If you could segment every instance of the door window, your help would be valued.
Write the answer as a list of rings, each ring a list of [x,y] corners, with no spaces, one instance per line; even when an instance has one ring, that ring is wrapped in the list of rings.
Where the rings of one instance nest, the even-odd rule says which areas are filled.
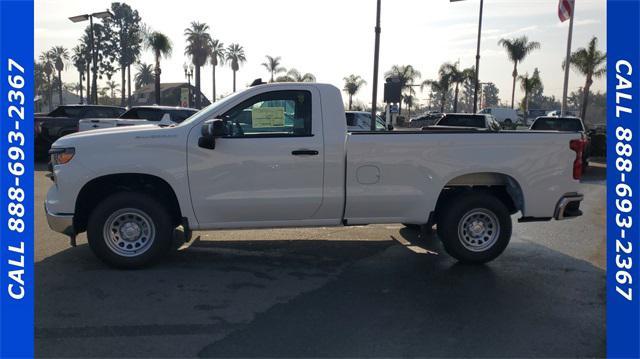
[[[312,125],[311,116],[312,112],[311,95],[309,91],[288,90],[284,91],[274,91],[258,95],[233,108],[222,116],[227,130],[227,137],[231,138],[254,137],[289,137],[312,136]]]

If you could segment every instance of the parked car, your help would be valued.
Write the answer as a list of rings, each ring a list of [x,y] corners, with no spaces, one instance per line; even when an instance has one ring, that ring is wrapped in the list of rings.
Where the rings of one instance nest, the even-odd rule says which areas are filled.
[[[500,125],[492,115],[484,114],[453,113],[444,115],[442,118],[435,122],[435,125],[426,127],[426,129],[438,130],[439,129],[446,129],[452,127],[458,127],[473,128],[491,131],[498,131],[502,128]]]
[[[347,130],[350,132],[359,131],[371,131],[371,113],[363,111],[346,111],[345,113],[347,126]],[[384,120],[380,117],[376,115],[376,131],[394,130],[392,125],[386,125]]]
[[[580,133],[585,140],[585,146],[582,159],[585,167],[588,167],[588,161],[591,151],[591,145],[590,136],[588,136],[587,130],[581,118],[577,117],[562,117],[545,116],[536,118],[530,127],[530,130],[535,131],[563,131]]]
[[[159,259],[171,246],[175,227],[182,225],[186,241],[191,239],[191,231],[220,229],[360,225],[378,223],[435,224],[446,251],[461,262],[481,263],[493,260],[503,252],[512,236],[511,215],[521,212],[520,221],[560,220],[580,216],[581,135],[573,132],[532,133],[511,131],[503,134],[460,130],[456,132],[388,131],[347,131],[341,91],[332,85],[312,83],[275,83],[251,87],[222,99],[176,126],[132,126],[77,133],[60,138],[52,147],[52,185],[47,194],[45,210],[50,228],[71,237],[72,245],[77,234],[86,231],[90,248],[99,258],[116,267],[140,267]]]
[[[100,118],[84,119],[79,121],[79,131],[83,131],[104,128],[123,126],[141,125],[148,124],[155,124],[163,126],[167,126],[180,123],[192,115],[199,111],[196,109],[179,107],[159,106],[136,106],[128,110],[117,118]]]
[[[409,123],[409,127],[414,128],[419,128],[432,125],[444,115],[437,111],[431,111],[420,116],[410,119]]]
[[[479,114],[485,114],[492,115],[501,126],[506,129],[514,129],[517,122],[518,122],[519,118],[517,111],[515,109],[507,108],[486,108],[479,111]]]
[[[46,115],[38,114],[34,115],[35,147],[35,153],[38,158],[45,158],[52,143],[61,137],[78,131],[78,124],[80,119],[89,118],[104,118],[117,117],[121,115],[127,110],[124,107],[96,105],[61,105]]]

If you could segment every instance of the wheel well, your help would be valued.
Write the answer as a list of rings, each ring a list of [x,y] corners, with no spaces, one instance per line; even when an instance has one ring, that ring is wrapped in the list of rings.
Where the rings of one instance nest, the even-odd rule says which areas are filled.
[[[493,195],[505,205],[511,214],[523,210],[524,206],[524,199],[521,188],[517,181],[510,176],[504,174],[498,173],[483,172],[463,175],[455,178],[447,183],[439,195],[432,220],[437,222],[437,214],[442,207],[452,198],[459,195],[470,192],[481,192]]]
[[[164,180],[156,176],[144,174],[127,173],[102,176],[94,179],[83,186],[76,200],[74,220],[74,227],[77,233],[85,232],[89,216],[94,208],[103,200],[110,195],[119,192],[133,192],[144,193],[153,197],[165,205],[169,212],[175,225],[179,225],[182,217],[178,200],[171,186]]]

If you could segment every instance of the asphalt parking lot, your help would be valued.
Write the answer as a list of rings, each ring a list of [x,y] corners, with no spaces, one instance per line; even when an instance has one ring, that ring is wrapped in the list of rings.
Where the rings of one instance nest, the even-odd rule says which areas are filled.
[[[139,357],[361,357],[437,356],[442,357],[559,357],[576,356],[603,357],[605,353],[605,197],[604,168],[591,168],[584,183],[583,216],[575,220],[544,223],[514,224],[513,240],[502,257],[484,266],[461,266],[445,254],[435,235],[409,230],[399,225],[377,225],[360,227],[202,232],[192,246],[177,251],[159,265],[144,270],[126,271],[109,269],[92,255],[82,234],[75,249],[70,247],[67,238],[48,229],[41,205],[50,182],[44,175],[45,165],[38,165],[35,177],[36,265],[36,355],[50,357],[95,357],[116,356]]]

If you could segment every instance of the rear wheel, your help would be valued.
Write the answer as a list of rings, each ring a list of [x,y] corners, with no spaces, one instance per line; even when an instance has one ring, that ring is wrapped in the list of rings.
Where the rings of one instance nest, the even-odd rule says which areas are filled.
[[[171,245],[173,230],[172,219],[164,206],[152,197],[144,194],[123,192],[108,197],[99,204],[90,215],[87,228],[87,233],[89,244],[93,252],[102,260],[112,266],[122,268],[135,268],[147,265],[158,259],[167,252]]]
[[[437,229],[445,249],[451,256],[462,262],[471,263],[483,263],[491,261],[500,255],[505,249],[510,241],[512,226],[510,215],[506,206],[494,196],[482,193],[469,193],[459,195],[451,199],[449,204],[443,208],[440,214]]]
[[[414,224],[402,223],[402,225],[410,229],[415,230],[420,230],[422,226],[418,224]]]

